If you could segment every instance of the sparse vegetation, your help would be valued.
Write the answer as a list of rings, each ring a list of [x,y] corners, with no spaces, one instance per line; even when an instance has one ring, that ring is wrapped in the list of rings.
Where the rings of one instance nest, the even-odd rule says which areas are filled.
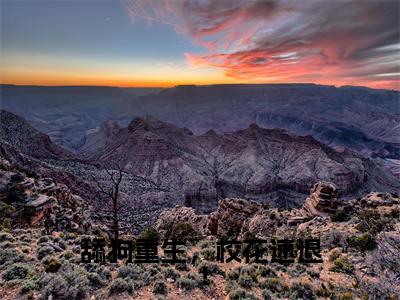
[[[168,293],[168,289],[166,284],[162,281],[156,281],[154,284],[153,289],[153,293],[156,294],[166,295]]]
[[[346,211],[342,209],[338,209],[330,216],[331,220],[331,221],[336,222],[344,222],[350,220],[351,217],[350,216],[347,211]]]
[[[353,247],[358,249],[363,252],[367,251],[372,250],[376,247],[376,241],[374,237],[370,233],[366,233],[362,235],[357,237],[351,237],[348,239],[348,243],[350,247]]]
[[[8,281],[16,279],[23,279],[27,278],[30,273],[32,272],[32,269],[28,264],[18,263],[11,266],[7,269],[6,270],[3,276],[3,279]]]
[[[340,256],[333,261],[333,265],[328,269],[333,272],[337,272],[349,274],[353,274],[355,269],[353,265],[346,256]]]
[[[109,291],[111,295],[118,294],[126,292],[128,293],[132,293],[133,291],[133,286],[130,284],[125,280],[121,278],[116,278],[111,284]]]

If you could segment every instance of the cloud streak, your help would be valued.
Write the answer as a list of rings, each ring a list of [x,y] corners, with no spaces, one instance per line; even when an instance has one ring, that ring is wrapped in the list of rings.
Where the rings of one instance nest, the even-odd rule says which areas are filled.
[[[348,84],[399,89],[400,62],[399,19],[399,1],[349,1],[345,0],[329,1],[293,1],[289,0],[271,1],[260,0],[228,1],[158,1],[126,0],[124,4],[132,20],[144,19],[150,22],[161,22],[174,27],[177,32],[188,36],[195,43],[206,48],[206,54],[185,53],[186,61],[193,66],[211,66],[222,70],[226,76],[245,82],[289,82],[310,81],[327,84],[343,85]]]

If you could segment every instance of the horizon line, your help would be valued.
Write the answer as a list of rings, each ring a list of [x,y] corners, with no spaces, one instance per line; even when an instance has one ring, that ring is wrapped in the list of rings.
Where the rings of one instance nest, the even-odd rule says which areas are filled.
[[[227,83],[205,84],[180,84],[169,86],[123,86],[101,85],[58,85],[44,84],[40,85],[32,84],[24,84],[4,83],[0,83],[0,86],[5,86],[28,87],[36,87],[57,88],[68,87],[72,88],[77,87],[104,88],[135,89],[147,89],[151,88],[164,89],[170,89],[180,87],[196,87],[219,86],[236,86],[255,85],[253,86],[267,85],[271,86],[276,85],[282,85],[280,86],[289,85],[310,85],[327,87],[344,88],[348,87],[359,88],[364,88],[374,90],[380,90],[393,91],[400,92],[400,87],[399,89],[395,89],[375,88],[366,86],[358,85],[336,85],[322,84],[310,82],[298,82],[296,83]]]

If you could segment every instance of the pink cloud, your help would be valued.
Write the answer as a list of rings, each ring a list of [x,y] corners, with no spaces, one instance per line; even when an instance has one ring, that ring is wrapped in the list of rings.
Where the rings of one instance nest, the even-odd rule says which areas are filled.
[[[207,49],[208,54],[185,53],[186,60],[190,65],[215,67],[221,69],[226,76],[250,82],[278,82],[311,81],[320,83],[365,85],[379,87],[398,88],[400,70],[398,62],[400,58],[399,45],[399,1],[292,1],[288,0],[274,1],[257,0],[229,1],[154,1],[128,0],[124,2],[130,17],[166,23],[174,27],[177,32],[187,35],[197,44]]]

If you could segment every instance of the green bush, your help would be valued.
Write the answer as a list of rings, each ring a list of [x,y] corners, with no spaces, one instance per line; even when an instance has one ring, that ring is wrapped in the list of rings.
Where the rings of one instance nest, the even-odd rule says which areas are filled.
[[[21,286],[20,292],[21,294],[25,294],[33,290],[37,289],[38,285],[36,281],[35,280],[31,280],[27,279],[29,280],[24,280]]]
[[[39,248],[38,247],[37,254],[37,258],[40,260],[47,256],[50,256],[54,254],[54,248],[46,244],[44,244],[44,245]]]
[[[43,244],[47,243],[51,240],[51,236],[45,235],[46,236],[41,236],[38,240],[38,244]]]
[[[4,242],[9,241],[11,242],[15,240],[13,236],[9,233],[4,232],[0,232],[0,242]]]
[[[165,279],[169,279],[168,278],[175,280],[180,277],[179,271],[178,273],[175,269],[174,269],[170,267],[166,268],[165,268],[161,271]]]
[[[5,242],[0,243],[0,249],[2,249],[15,248],[15,244],[11,242],[7,241]]]
[[[94,288],[97,289],[101,288],[107,284],[105,283],[100,275],[96,273],[88,273],[87,277],[89,282],[89,285]]]
[[[88,264],[84,264],[84,267],[87,272],[91,273],[95,273],[99,275],[103,281],[109,281],[112,277],[111,271],[105,266],[97,264],[98,263],[86,263]]]
[[[12,229],[12,219],[15,212],[15,208],[12,206],[4,202],[0,201],[0,216],[2,216],[0,222],[0,230],[9,231]]]
[[[177,286],[177,287],[187,291],[189,291],[199,286],[197,281],[187,276],[179,278],[176,282]]]
[[[370,209],[364,209],[359,212],[358,216],[359,222],[356,227],[359,231],[364,232],[368,232],[373,235],[375,235],[380,232],[384,230],[385,228],[388,229],[390,228],[390,223],[391,219],[389,218],[381,217],[381,216],[377,211]]]
[[[125,292],[132,293],[133,291],[133,286],[126,281],[121,278],[116,278],[112,283],[109,289],[109,291],[111,295],[118,294]]]
[[[335,272],[350,274],[353,274],[355,269],[354,267],[348,259],[347,257],[339,257],[334,260],[333,264],[334,265],[329,268],[330,271]]]
[[[142,272],[144,271],[137,266],[132,264],[127,264],[129,265],[125,265],[119,268],[117,276],[119,278],[129,278],[135,280],[137,280],[141,278],[141,276]]]
[[[314,299],[316,298],[312,289],[310,285],[305,283],[298,282],[294,282],[291,287],[290,292],[290,299]]]
[[[271,268],[267,266],[262,265],[258,265],[257,271],[260,276],[265,277],[276,277],[277,275],[277,273]]]
[[[204,259],[210,261],[215,261],[216,259],[216,249],[214,248],[204,248],[206,249],[202,249],[200,252]]]
[[[265,282],[263,287],[268,290],[274,293],[279,293],[285,291],[286,288],[285,287],[282,283],[280,279],[278,277],[274,277],[272,278],[268,278]]]
[[[138,237],[138,239],[151,239],[160,240],[160,238],[159,234],[156,229],[150,227],[143,230]]]
[[[207,274],[212,275],[216,274],[220,275],[225,276],[225,272],[219,267],[217,263],[206,262],[202,262],[198,267],[198,271],[202,273],[205,268],[207,270]]]
[[[26,260],[24,256],[17,251],[17,250],[13,248],[8,248],[10,249],[0,249],[0,266],[2,266],[4,267],[11,264],[19,262],[23,262]]]
[[[170,239],[174,239],[183,242],[188,242],[193,245],[199,241],[200,237],[198,233],[193,229],[192,225],[186,222],[181,222],[183,223],[178,223],[173,225],[171,229],[171,233],[169,236]]]
[[[253,296],[255,295],[251,293],[239,288],[240,289],[235,289],[230,292],[229,295],[229,299],[232,300],[258,300],[256,296]]]
[[[337,295],[337,299],[340,300],[351,300],[355,299],[353,297],[353,293],[350,291],[346,292],[342,292]]]
[[[175,264],[175,269],[179,271],[189,271],[189,268],[187,264],[185,263],[177,263],[179,264]]]
[[[45,271],[49,273],[54,273],[58,271],[59,270],[61,266],[61,262],[55,257],[46,257],[42,262],[45,268]]]
[[[332,262],[334,261],[341,256],[341,252],[337,250],[333,251],[332,251],[329,256],[329,261]]]
[[[66,264],[68,265],[63,265],[57,273],[44,273],[40,279],[39,283],[41,288],[40,293],[40,299],[47,299],[50,297],[54,299],[83,299],[86,297],[88,289],[89,289],[88,284],[87,274],[85,270],[78,266],[71,264]]]
[[[346,211],[342,209],[337,209],[331,216],[330,215],[331,221],[336,222],[344,222],[350,220],[351,216]]]
[[[3,275],[3,279],[7,281],[13,280],[16,279],[23,279],[27,278],[30,273],[32,272],[32,269],[29,265],[21,263],[18,263],[11,266],[7,269]]]
[[[256,284],[253,279],[253,278],[246,274],[242,275],[240,275],[238,281],[239,285],[244,288],[249,289],[254,286],[256,285]]]
[[[162,281],[156,281],[154,284],[153,289],[153,293],[155,294],[159,294],[166,295],[168,293],[168,289],[166,284]]]
[[[377,245],[377,244],[374,237],[369,233],[366,233],[362,235],[357,237],[351,237],[348,239],[348,243],[350,247],[356,248],[363,252],[370,250],[374,250]]]

